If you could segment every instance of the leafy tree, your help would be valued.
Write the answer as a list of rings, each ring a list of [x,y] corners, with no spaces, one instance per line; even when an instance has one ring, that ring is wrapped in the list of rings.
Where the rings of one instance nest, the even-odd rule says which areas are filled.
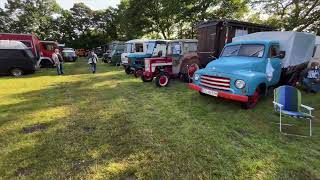
[[[48,27],[52,19],[52,15],[57,12],[59,12],[60,8],[58,4],[57,4],[55,0],[30,0],[26,1],[22,0],[8,0],[5,6],[5,11],[4,11],[7,15],[8,21],[6,22],[7,30],[8,31],[19,33],[29,33],[34,32],[41,37],[45,37],[48,32]]]
[[[320,19],[320,0],[267,0],[269,1],[263,0],[253,0],[252,2],[253,6],[257,9],[263,9],[263,13],[268,14],[269,17],[267,22],[277,26],[284,30],[308,31],[314,31],[320,30],[319,29]],[[318,31],[318,35],[320,32]]]

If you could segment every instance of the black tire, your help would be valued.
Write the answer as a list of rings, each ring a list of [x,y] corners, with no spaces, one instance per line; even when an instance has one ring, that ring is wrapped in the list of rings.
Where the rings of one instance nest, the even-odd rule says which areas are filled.
[[[199,91],[199,94],[202,96],[208,96],[208,95]]]
[[[147,78],[143,75],[142,74],[141,78],[143,82],[152,82],[153,81],[153,77],[149,78]]]
[[[156,86],[159,87],[165,87],[169,85],[170,79],[169,75],[165,73],[162,73],[156,77],[155,82]]]
[[[125,73],[129,75],[129,73],[130,75],[132,71],[131,70],[129,66],[128,66],[126,67],[125,68]]]
[[[144,72],[140,69],[134,71],[134,76],[137,78],[144,75],[142,75],[143,73]]]
[[[54,66],[51,61],[47,60],[42,60],[40,63],[40,67],[43,68],[53,68]]]
[[[10,70],[10,74],[13,76],[18,77],[22,76],[24,73],[24,71],[22,69],[18,68],[14,68]]]
[[[261,91],[259,87],[255,90],[255,91],[253,96],[250,96],[248,102],[242,104],[242,108],[245,109],[252,109],[256,106],[258,102],[261,97]]]

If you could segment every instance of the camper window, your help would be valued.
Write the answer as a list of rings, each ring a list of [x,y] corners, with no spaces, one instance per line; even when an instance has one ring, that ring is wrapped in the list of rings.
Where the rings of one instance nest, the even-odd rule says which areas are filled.
[[[139,43],[135,44],[135,52],[143,52],[143,44],[142,43]]]

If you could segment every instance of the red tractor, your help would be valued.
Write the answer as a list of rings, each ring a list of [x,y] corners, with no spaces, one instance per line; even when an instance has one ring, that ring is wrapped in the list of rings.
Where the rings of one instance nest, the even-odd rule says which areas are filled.
[[[155,77],[155,84],[159,87],[164,87],[168,85],[170,81],[170,78],[175,78],[177,77],[184,81],[189,82],[193,76],[194,72],[199,69],[200,65],[200,61],[197,52],[197,40],[187,39],[181,40],[175,40],[168,42],[167,48],[167,52],[159,57],[149,58],[145,58],[145,65],[144,69],[143,76],[141,76],[142,81],[147,82],[151,82]]]

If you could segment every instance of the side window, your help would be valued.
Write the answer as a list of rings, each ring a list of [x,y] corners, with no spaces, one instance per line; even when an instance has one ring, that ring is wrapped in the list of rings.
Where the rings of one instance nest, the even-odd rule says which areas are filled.
[[[21,50],[0,50],[1,57],[0,58],[3,59],[13,59],[11,58],[18,59],[25,58],[25,53]]]
[[[143,52],[143,44],[139,43],[135,44],[135,52]]]
[[[271,46],[269,50],[269,56],[267,57],[272,58],[276,56],[279,55],[280,51],[280,49],[279,45],[271,45]]]

